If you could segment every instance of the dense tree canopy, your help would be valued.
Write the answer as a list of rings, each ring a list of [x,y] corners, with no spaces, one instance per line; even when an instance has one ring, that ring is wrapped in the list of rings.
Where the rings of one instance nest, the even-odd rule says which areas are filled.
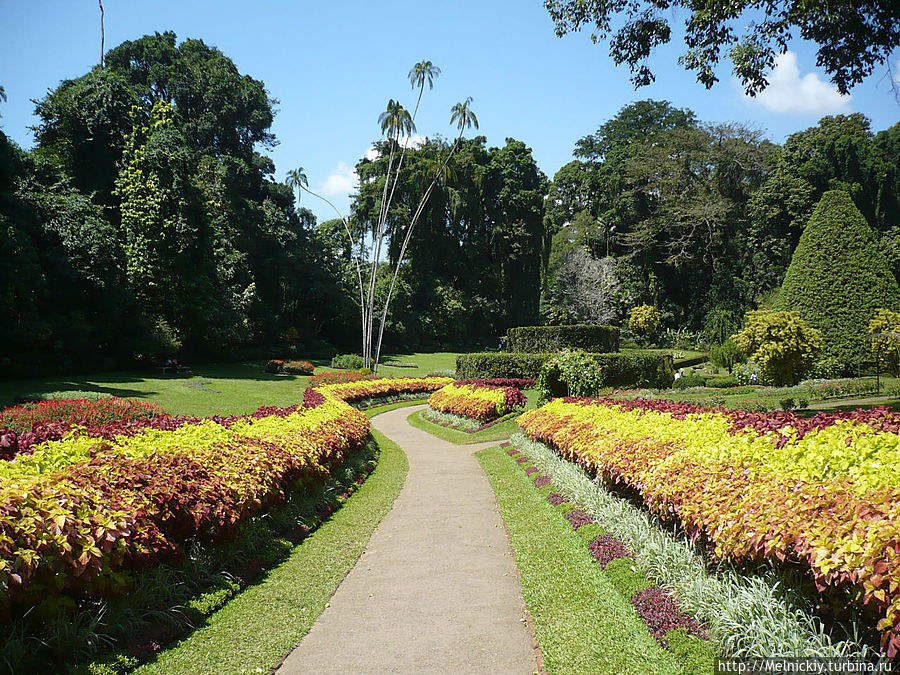
[[[660,309],[661,329],[693,330],[718,343],[739,330],[746,311],[772,307],[816,203],[831,189],[846,195],[869,230],[865,256],[881,260],[881,275],[900,276],[900,124],[874,134],[863,115],[825,117],[815,126],[791,135],[781,147],[740,125],[710,125],[665,101],[635,101],[575,143],[574,158],[548,182],[525,143],[508,137],[503,147],[489,147],[486,137],[431,138],[403,152],[396,135],[412,130],[413,117],[398,104],[388,106],[381,123],[398,132],[375,144],[376,154],[357,162],[360,185],[347,226],[340,220],[318,223],[311,212],[297,206],[294,190],[307,187],[303,169],[291,170],[287,184],[276,182],[274,162],[261,153],[274,141],[270,131],[274,102],[261,82],[239,72],[228,56],[196,39],[179,42],[170,31],[123,43],[108,53],[105,65],[61,84],[37,103],[36,147],[27,153],[0,134],[0,308],[11,323],[0,336],[0,368],[4,373],[89,368],[181,355],[187,358],[330,353],[359,344],[360,264],[371,258],[374,232],[386,234],[371,289],[379,309],[393,292],[385,335],[387,348],[484,346],[515,325],[582,322],[626,324],[631,308],[645,303]],[[425,60],[409,73],[420,94],[439,71]],[[451,109],[461,131],[475,121],[467,100]],[[385,181],[392,160],[397,185]]]
[[[776,54],[785,52],[792,38],[799,37],[817,45],[817,64],[829,74],[841,93],[846,93],[887,59],[900,42],[900,3],[881,0],[860,0],[836,3],[823,0],[627,0],[545,0],[544,4],[554,22],[558,36],[589,26],[593,41],[609,40],[610,55],[617,65],[624,63],[629,66],[635,86],[647,85],[656,79],[646,61],[655,48],[671,41],[672,28],[669,22],[673,10],[681,8],[690,13],[685,22],[685,52],[679,59],[681,66],[696,72],[698,81],[710,88],[718,79],[716,69],[723,56],[732,62],[734,74],[741,80],[747,93],[756,94],[767,86],[766,75],[773,67]]]

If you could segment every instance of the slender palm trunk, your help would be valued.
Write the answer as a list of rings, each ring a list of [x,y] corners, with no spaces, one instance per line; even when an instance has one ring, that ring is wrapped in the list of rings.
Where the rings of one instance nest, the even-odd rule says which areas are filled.
[[[334,204],[329,200],[304,186],[300,183],[299,187],[306,192],[328,204],[336,213],[344,226],[350,248],[350,253],[351,257],[354,261],[357,273],[360,302],[361,316],[361,332],[362,344],[365,345],[367,336],[366,329],[365,295],[362,271],[359,256],[353,256],[353,245],[354,241],[348,221]]]
[[[105,64],[105,38],[104,15],[105,14],[102,0],[98,0],[100,11],[101,44],[100,51],[100,67],[103,68]]]
[[[379,330],[374,362],[376,370],[379,362],[383,340],[383,335],[390,303],[402,262],[414,228],[422,214],[430,196],[444,170],[458,147],[462,134],[459,135],[447,156],[439,166],[435,176],[419,203],[407,229],[398,257],[381,315]]]

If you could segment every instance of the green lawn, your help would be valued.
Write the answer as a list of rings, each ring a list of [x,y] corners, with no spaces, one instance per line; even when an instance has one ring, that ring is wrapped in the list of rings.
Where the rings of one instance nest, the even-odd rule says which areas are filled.
[[[14,397],[29,394],[66,390],[102,391],[116,396],[141,398],[159,404],[170,414],[206,416],[220,414],[244,414],[265,405],[286,406],[300,402],[309,377],[265,373],[263,360],[236,363],[193,366],[191,375],[163,375],[155,372],[125,371],[73,376],[62,376],[0,382],[0,408],[12,404]],[[455,369],[456,353],[419,353],[402,356],[390,356],[386,359],[416,364],[416,368],[380,367],[379,374],[386,376],[424,376],[435,369]],[[313,361],[316,365],[316,373],[331,369],[328,361]]]
[[[344,506],[299,545],[282,564],[271,570],[257,583],[247,588],[209,618],[207,623],[183,641],[159,653],[155,660],[135,671],[141,675],[181,673],[195,675],[217,675],[271,672],[275,665],[298,644],[321,614],[334,591],[356,562],[377,525],[390,510],[404,483],[408,470],[408,460],[401,448],[373,429],[373,433],[381,448],[381,456],[377,468]],[[403,404],[370,410],[366,413],[370,417]]]
[[[677,674],[684,672],[678,661],[653,638],[629,601],[623,598],[591,556],[587,548],[565,519],[549,506],[524,472],[507,457],[502,449],[496,447],[481,451],[477,455],[495,490],[521,576],[522,589],[527,607],[534,620],[534,627],[548,673],[569,675],[583,673]]]

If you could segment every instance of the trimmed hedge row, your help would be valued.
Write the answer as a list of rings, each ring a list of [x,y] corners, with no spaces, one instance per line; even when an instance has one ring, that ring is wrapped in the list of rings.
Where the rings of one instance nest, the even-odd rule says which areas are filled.
[[[563,349],[576,349],[596,353],[618,352],[619,348],[619,331],[617,327],[605,325],[563,325],[559,326],[531,326],[510,328],[506,334],[511,352],[524,353],[541,353]]]
[[[672,356],[667,354],[639,354],[602,353],[594,355],[601,364],[603,371],[603,386],[620,387],[636,387],[662,389],[671,387],[674,380],[674,366]],[[498,353],[486,352],[482,353],[461,354],[457,358],[457,376],[461,379],[492,378],[537,378],[544,363],[551,358],[552,354],[518,353],[506,352]]]

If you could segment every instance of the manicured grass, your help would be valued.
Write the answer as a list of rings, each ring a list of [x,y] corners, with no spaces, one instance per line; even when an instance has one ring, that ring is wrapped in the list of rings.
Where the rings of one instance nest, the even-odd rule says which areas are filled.
[[[557,512],[550,508],[525,474],[515,466],[500,448],[490,448],[476,454],[491,481],[508,531],[521,577],[523,594],[529,611],[533,617],[536,636],[542,652],[547,672],[553,674],[597,673],[674,674],[684,672],[676,659],[656,642],[629,602],[622,597],[592,558],[580,538]]]
[[[298,546],[281,565],[271,570],[256,584],[247,588],[212,616],[207,623],[182,642],[160,653],[156,659],[136,671],[140,675],[182,673],[196,675],[216,675],[270,672],[275,665],[300,642],[324,609],[335,589],[356,562],[377,525],[390,510],[404,483],[408,470],[408,459],[397,445],[373,429],[373,433],[381,448],[381,456],[377,468],[342,508]],[[370,417],[384,411],[386,407],[367,412]]]
[[[0,407],[12,405],[15,396],[63,390],[97,391],[123,397],[141,398],[158,404],[169,414],[205,416],[249,413],[262,406],[288,406],[299,402],[310,377],[265,373],[265,361],[248,361],[237,363],[202,365],[192,365],[191,375],[168,375],[152,371],[124,371],[72,376],[61,376],[0,382]],[[456,353],[418,353],[386,358],[416,364],[417,368],[381,367],[378,374],[388,377],[414,377],[426,375],[436,369],[455,369]],[[313,360],[316,373],[331,369],[329,361]]]
[[[456,370],[456,359],[459,353],[453,352],[438,352],[436,353],[418,353],[399,355],[385,355],[380,360],[382,364],[378,367],[378,375],[386,377],[415,376],[424,376],[435,370]],[[395,361],[417,365],[413,368],[405,368],[382,365],[387,361]]]
[[[424,411],[419,411],[408,416],[407,420],[413,426],[444,440],[457,444],[471,444],[509,439],[510,435],[520,430],[515,421],[519,414],[512,414],[496,424],[480,432],[468,433],[435,424],[424,418]],[[525,390],[527,401],[526,410],[537,407],[538,390]]]

